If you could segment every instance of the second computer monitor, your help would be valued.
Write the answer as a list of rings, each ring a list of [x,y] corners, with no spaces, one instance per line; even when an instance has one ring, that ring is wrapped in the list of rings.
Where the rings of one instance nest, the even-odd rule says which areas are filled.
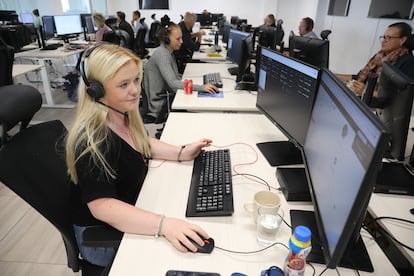
[[[309,38],[295,35],[291,31],[289,38],[289,55],[319,68],[329,68],[329,40],[323,40],[315,38]]]
[[[248,36],[249,36],[249,33],[240,31],[231,28],[227,45],[227,60],[231,61],[239,66],[241,61],[243,52],[242,49],[242,40]],[[233,68],[235,69],[232,68],[228,71],[233,75],[237,75],[238,73],[238,67]]]
[[[302,163],[299,148],[304,144],[314,99],[318,83],[319,69],[294,59],[290,58],[268,48],[261,48],[260,55],[257,66],[257,82],[258,90],[256,107],[289,138],[289,141],[282,142],[282,141],[277,142],[271,141],[258,145],[264,155],[272,166]]]
[[[83,32],[80,15],[61,15],[57,16],[58,15],[54,16],[54,21],[57,35],[61,37],[66,41],[64,42],[68,42],[68,38],[71,36],[77,35]]]

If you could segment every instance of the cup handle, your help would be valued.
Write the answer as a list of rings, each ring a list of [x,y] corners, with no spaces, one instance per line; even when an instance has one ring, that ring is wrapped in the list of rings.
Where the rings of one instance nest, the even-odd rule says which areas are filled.
[[[244,204],[244,209],[249,213],[253,214],[254,208],[254,202],[248,202]]]

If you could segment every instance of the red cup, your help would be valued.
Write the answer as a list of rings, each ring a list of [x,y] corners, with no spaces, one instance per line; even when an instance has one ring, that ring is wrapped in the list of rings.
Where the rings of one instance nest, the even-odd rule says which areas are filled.
[[[185,95],[186,94],[192,94],[193,92],[193,85],[192,80],[190,80],[186,79],[184,82]]]

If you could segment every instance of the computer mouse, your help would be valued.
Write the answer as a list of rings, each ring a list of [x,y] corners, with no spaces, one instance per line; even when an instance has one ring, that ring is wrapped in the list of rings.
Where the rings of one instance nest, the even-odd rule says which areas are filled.
[[[193,244],[197,249],[196,253],[211,253],[214,248],[214,239],[211,238],[207,239],[202,238],[205,244],[203,245],[205,246],[200,246],[200,245],[190,238],[188,238]],[[189,249],[184,245],[190,252],[193,252]]]

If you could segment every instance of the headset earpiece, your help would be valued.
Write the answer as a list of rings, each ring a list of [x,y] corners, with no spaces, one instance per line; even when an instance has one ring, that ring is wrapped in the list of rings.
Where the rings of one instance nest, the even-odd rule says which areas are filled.
[[[169,38],[170,31],[169,26],[170,25],[166,25],[164,28],[164,43],[165,45],[169,45],[171,42]]]
[[[85,66],[85,61],[96,48],[105,43],[100,43],[85,50],[85,52],[83,53],[80,65],[80,72],[82,79],[84,82],[86,86],[86,90],[87,94],[91,97],[96,101],[97,101],[105,95],[105,91],[103,86],[100,82],[93,80],[89,80],[86,75]]]

